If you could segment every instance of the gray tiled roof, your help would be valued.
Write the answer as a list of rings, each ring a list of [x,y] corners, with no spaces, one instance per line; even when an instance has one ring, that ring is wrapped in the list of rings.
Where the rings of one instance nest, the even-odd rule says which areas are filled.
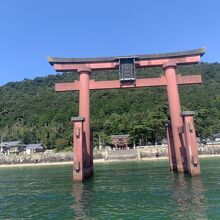
[[[112,135],[111,138],[128,138],[130,136],[126,134],[127,135]]]
[[[41,149],[45,149],[43,145],[40,143],[36,144],[31,144],[27,145],[26,150],[28,149],[32,150]]]
[[[216,133],[218,134],[213,135],[214,138],[220,138],[220,133]]]
[[[21,144],[21,141],[12,141],[8,142],[3,142],[1,143],[2,147],[6,147],[9,148],[15,146],[17,146]]]
[[[185,57],[186,56],[198,55],[202,56],[205,53],[206,49],[204,48],[199,48],[199,49],[184,51],[175,52],[171,53],[151,54],[138,55],[134,55],[126,56],[127,57],[135,57],[139,59],[140,60],[147,60],[165,58],[179,57],[181,56]],[[106,57],[88,58],[64,58],[52,57],[48,57],[48,62],[52,65],[56,64],[57,63],[82,63],[101,62],[115,62],[115,60],[117,60],[124,57],[125,56],[119,56],[117,57]]]

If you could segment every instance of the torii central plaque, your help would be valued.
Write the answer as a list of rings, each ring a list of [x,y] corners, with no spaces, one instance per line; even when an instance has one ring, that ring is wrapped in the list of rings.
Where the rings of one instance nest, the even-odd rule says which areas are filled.
[[[170,169],[180,172],[188,172],[192,175],[196,175],[200,173],[200,166],[198,158],[198,153],[195,141],[195,131],[193,122],[192,113],[181,113],[178,85],[195,84],[199,84],[202,82],[201,75],[185,75],[187,76],[176,75],[176,68],[178,65],[191,64],[195,64],[199,62],[201,57],[205,52],[205,48],[200,49],[171,53],[139,55],[119,57],[84,58],[63,58],[49,57],[48,61],[54,68],[57,72],[78,71],[80,80],[68,83],[56,83],[55,88],[56,92],[80,90],[79,101],[79,117],[73,120],[77,129],[74,130],[74,157],[73,179],[81,181],[85,178],[93,175],[93,156],[90,133],[90,104],[89,91],[92,90],[104,89],[135,88],[145,87],[166,86],[167,88],[168,99],[171,121],[171,126],[168,126],[168,130],[167,134],[170,165]],[[119,73],[119,80],[95,81],[90,77],[93,70],[107,70],[109,69],[118,69]],[[164,71],[164,75],[156,78],[145,78],[137,79],[135,73],[136,68],[146,68],[148,67],[162,67]]]

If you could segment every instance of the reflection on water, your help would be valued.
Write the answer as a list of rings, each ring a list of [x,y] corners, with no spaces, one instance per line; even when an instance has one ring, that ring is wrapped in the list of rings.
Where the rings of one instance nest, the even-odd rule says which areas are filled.
[[[0,219],[29,219],[33,220],[46,219],[168,219],[166,220],[175,219],[220,219],[220,160],[215,160],[201,160],[202,168],[202,177],[192,177],[169,172],[168,161],[157,160],[156,162],[150,161],[100,164],[96,164],[94,178],[83,183],[72,183],[72,166],[29,168],[0,169]]]
[[[75,213],[75,219],[81,219],[79,218],[83,219],[82,218],[86,219],[87,217],[85,210],[86,208],[83,203],[83,184],[81,183],[75,183],[73,186],[73,196],[75,199],[72,206],[70,207],[74,209]]]
[[[82,219],[99,218],[103,219],[110,218],[119,218],[126,219],[131,217],[135,218],[160,219],[208,219],[207,214],[208,203],[205,195],[205,191],[201,177],[196,177],[192,178],[187,175],[172,173],[160,166],[153,164],[153,167],[147,167],[143,164],[137,168],[135,164],[114,164],[115,168],[111,171],[111,165],[107,166],[105,170],[101,169],[96,173],[97,177],[88,181],[83,184],[77,183],[73,183],[73,193],[74,199],[73,204],[71,207],[74,211],[76,219]]]
[[[204,194],[205,191],[203,185],[202,180],[200,176],[191,178],[187,175],[181,174],[172,174],[173,182],[171,190],[175,201],[177,206],[176,217],[178,219],[208,219],[206,214],[207,206],[207,201]]]
[[[90,210],[92,209],[91,204],[92,206],[92,184],[89,185],[91,186],[85,186],[84,184],[80,183],[74,183],[73,186],[73,193],[74,201],[72,206],[71,207],[74,211],[75,217],[74,215],[74,219],[89,219],[90,217]],[[87,180],[91,183],[92,183],[92,180]]]

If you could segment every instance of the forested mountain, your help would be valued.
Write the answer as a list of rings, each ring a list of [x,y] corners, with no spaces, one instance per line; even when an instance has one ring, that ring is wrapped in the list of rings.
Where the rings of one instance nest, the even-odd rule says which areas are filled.
[[[0,87],[0,135],[4,141],[15,140],[19,139],[26,143],[42,142],[48,148],[54,148],[61,149],[71,145],[72,141],[72,126],[69,118],[78,115],[78,92],[70,92],[56,93],[53,85],[57,82],[69,82],[78,78],[77,73],[63,73],[65,74],[50,75],[46,77],[38,77],[33,80],[26,79],[21,82],[13,82]],[[167,101],[166,87],[152,88],[91,91],[91,116],[92,126],[94,130],[94,137],[96,145],[99,135],[103,143],[109,143],[111,134],[130,134],[132,140],[137,142],[141,140],[143,144],[165,138],[165,125],[169,116]],[[194,85],[180,86],[179,88],[181,99],[182,110],[189,110],[196,111],[196,126],[198,135],[202,137],[207,137],[216,132],[220,132],[220,64],[216,63],[211,64],[205,63],[187,66],[181,66],[177,68],[177,73],[184,75],[202,73],[203,85]],[[150,68],[137,71],[137,78],[144,77],[151,77],[160,76],[164,71],[160,68]],[[100,71],[92,74],[92,77],[97,80],[110,79],[117,79],[119,73],[111,71]]]

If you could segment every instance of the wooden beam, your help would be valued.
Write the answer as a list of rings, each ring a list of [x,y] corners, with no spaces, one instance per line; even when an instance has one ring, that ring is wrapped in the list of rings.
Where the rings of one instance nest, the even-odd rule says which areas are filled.
[[[108,89],[129,88],[133,88],[150,87],[162,86],[166,86],[167,84],[165,76],[161,75],[163,76],[156,78],[147,78],[137,79],[135,85],[133,85],[121,86],[121,84],[119,80],[98,81],[90,80],[89,90],[93,90]],[[177,75],[177,82],[179,85],[196,84],[201,84],[202,80],[201,75],[193,75],[185,76]],[[55,90],[56,92],[69,91],[75,91],[80,90],[80,84],[79,80],[71,83],[56,83],[55,86]]]
[[[69,91],[75,91],[80,89],[80,86],[79,81],[74,81],[76,82],[68,83],[56,83],[55,86],[55,90],[56,92]]]
[[[182,85],[193,84],[200,84],[202,83],[202,79],[201,75],[184,75],[186,76],[177,75],[177,81],[178,85]]]
[[[176,58],[169,58],[157,59],[145,60],[141,60],[136,62],[137,68],[145,67],[162,66],[164,66],[162,65],[169,62],[173,62],[177,64],[177,65],[190,64],[195,64],[199,62],[200,60],[200,56],[198,55],[193,55],[195,56],[191,56]]]
[[[85,68],[89,68],[93,70],[109,70],[118,69],[119,63],[120,62],[103,62],[97,63],[99,62],[95,62],[91,63],[55,63],[54,65],[54,69],[58,72],[73,71],[77,71],[78,69]],[[194,64],[199,62],[200,60],[200,55],[194,55],[192,56],[183,57],[177,58],[166,58],[156,59],[140,60],[135,62],[136,69],[137,68],[151,67],[160,66],[164,66],[162,65],[169,62],[173,62],[178,65],[189,64]]]
[[[58,72],[73,71],[77,71],[79,69],[85,68],[89,68],[93,70],[109,70],[118,68],[118,62],[106,62],[104,63],[97,63],[75,64],[54,64],[54,69]]]

